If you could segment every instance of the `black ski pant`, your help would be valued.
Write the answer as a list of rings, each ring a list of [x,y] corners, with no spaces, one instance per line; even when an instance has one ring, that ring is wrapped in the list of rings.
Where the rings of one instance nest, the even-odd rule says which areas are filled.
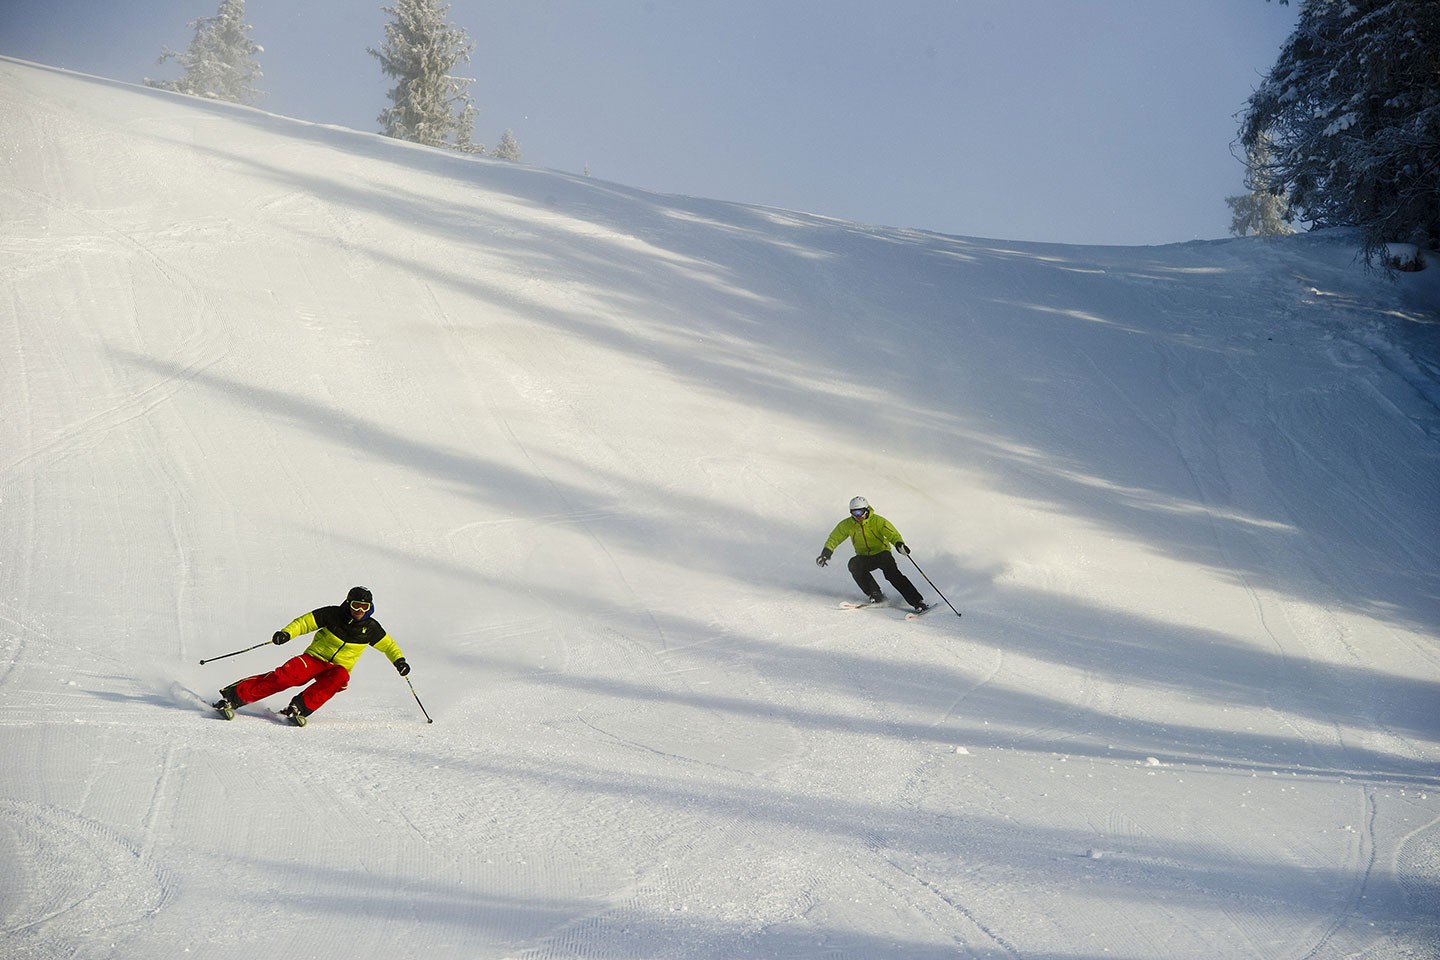
[[[889,550],[873,555],[855,555],[849,560],[848,569],[858,586],[869,597],[878,597],[881,591],[871,571],[879,569],[890,583],[912,607],[924,602],[921,595],[911,582],[899,569],[893,555]]]

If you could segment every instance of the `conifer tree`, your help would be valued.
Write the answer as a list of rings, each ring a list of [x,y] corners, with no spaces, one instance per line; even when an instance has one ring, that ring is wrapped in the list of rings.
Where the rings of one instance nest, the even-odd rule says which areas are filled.
[[[499,143],[492,152],[492,157],[499,159],[517,162],[521,160],[521,152],[520,147],[511,130],[506,128]]]
[[[1275,236],[1293,233],[1289,223],[1293,215],[1283,195],[1283,188],[1273,187],[1266,177],[1271,163],[1271,145],[1269,136],[1261,136],[1247,149],[1245,185],[1250,192],[1225,198],[1233,214],[1230,231],[1233,236]]]
[[[162,63],[173,59],[185,70],[184,76],[174,80],[145,79],[146,86],[247,105],[256,103],[260,95],[253,84],[262,74],[256,58],[264,49],[249,38],[251,26],[245,22],[244,0],[222,0],[215,15],[191,21],[188,26],[194,30],[194,37],[186,51],[181,53],[166,48],[157,62]]]
[[[1262,181],[1273,190],[1284,190],[1298,218],[1320,226],[1354,226],[1362,229],[1366,261],[1372,263],[1390,241],[1440,247],[1440,3],[1435,0],[1302,0],[1298,24],[1262,85],[1251,95],[1241,128],[1241,142],[1249,152],[1270,136],[1274,151],[1262,170]]]
[[[392,6],[381,7],[393,20],[385,26],[386,39],[381,49],[371,48],[367,51],[381,62],[383,72],[397,81],[389,94],[391,104],[378,117],[383,134],[396,138],[432,146],[444,146],[470,153],[483,153],[483,146],[471,141],[475,112],[468,90],[474,79],[456,76],[453,71],[461,62],[468,62],[475,46],[463,29],[447,21],[448,6],[436,0],[399,0]]]

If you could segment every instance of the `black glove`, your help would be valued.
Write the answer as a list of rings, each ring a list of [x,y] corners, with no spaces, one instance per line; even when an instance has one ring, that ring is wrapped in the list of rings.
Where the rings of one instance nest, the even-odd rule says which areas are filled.
[[[272,638],[272,643],[278,645],[288,642],[291,638],[289,634],[283,630],[275,632]]]
[[[394,661],[394,666],[400,676],[404,677],[408,675],[410,671],[410,666],[406,660],[402,657]]]
[[[828,563],[832,555],[832,551],[825,547],[815,561],[816,565],[820,567],[825,567]]]
[[[897,541],[894,545],[895,552],[908,557],[911,552],[910,548],[903,542]]]

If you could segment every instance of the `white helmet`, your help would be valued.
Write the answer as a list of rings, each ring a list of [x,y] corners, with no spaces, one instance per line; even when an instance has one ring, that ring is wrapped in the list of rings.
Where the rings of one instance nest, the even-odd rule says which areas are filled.
[[[871,508],[867,499],[862,496],[857,496],[852,498],[849,504],[849,508],[852,513],[863,510],[868,512]]]

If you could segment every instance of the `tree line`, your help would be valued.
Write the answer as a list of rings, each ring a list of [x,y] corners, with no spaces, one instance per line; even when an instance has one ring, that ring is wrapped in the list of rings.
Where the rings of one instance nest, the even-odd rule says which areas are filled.
[[[382,133],[395,138],[479,155],[485,153],[484,145],[473,140],[476,110],[469,89],[475,79],[457,75],[459,66],[469,62],[475,46],[464,29],[448,21],[448,6],[436,0],[400,0],[381,9],[391,17],[385,28],[384,43],[367,51],[378,60],[385,75],[396,81],[388,96],[390,103],[378,117]],[[183,53],[165,48],[158,62],[175,61],[183,71],[181,78],[170,80],[144,79],[147,86],[246,105],[255,105],[261,95],[255,84],[263,76],[257,59],[264,49],[250,38],[251,26],[245,19],[244,0],[222,0],[215,15],[190,21],[193,39]],[[520,161],[521,149],[512,131],[507,129],[489,155],[502,160]]]
[[[1246,193],[1225,199],[1233,213],[1231,231],[1235,236],[1289,233],[1296,222],[1311,227],[1360,227],[1366,263],[1394,267],[1388,252],[1391,243],[1440,250],[1440,0],[1301,0],[1298,23],[1272,68],[1245,105],[1236,145],[1243,153]],[[395,84],[379,120],[383,134],[401,139],[481,155],[486,148],[473,140],[475,106],[468,90],[475,80],[457,74],[461,64],[468,63],[475,46],[464,30],[447,20],[448,6],[437,0],[399,0],[380,9],[390,15],[382,45],[368,50]],[[255,103],[261,47],[250,39],[242,0],[222,0],[216,15],[190,22],[195,37],[184,53],[165,50],[159,61],[175,60],[185,73],[179,80],[145,80],[151,86],[245,104]],[[508,129],[490,156],[519,161],[521,148]]]

